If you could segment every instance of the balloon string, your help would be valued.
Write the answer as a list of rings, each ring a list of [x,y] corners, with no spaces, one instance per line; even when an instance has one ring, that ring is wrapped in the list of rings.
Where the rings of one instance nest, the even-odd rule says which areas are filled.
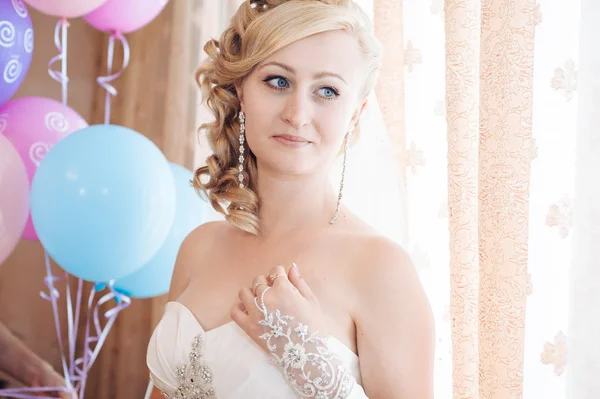
[[[70,306],[70,297],[68,287],[68,275],[66,274],[62,277],[57,277],[52,274],[50,260],[47,252],[45,250],[44,254],[45,258],[46,276],[43,281],[49,292],[40,292],[41,297],[51,302],[59,347],[60,348],[61,360],[66,386],[56,387],[35,387],[4,389],[0,390],[0,396],[10,398],[35,399],[45,398],[52,399],[59,399],[58,397],[50,396],[28,395],[27,393],[74,392],[65,355],[58,312],[58,307],[57,300],[60,296],[58,291],[54,284],[56,281],[67,280],[67,296],[68,306]],[[67,308],[70,319],[72,314]]]
[[[130,57],[130,47],[125,37],[119,33],[113,33],[109,38],[107,56],[107,75],[98,77],[96,82],[106,90],[105,99],[105,113],[104,124],[110,124],[111,106],[111,96],[117,96],[117,90],[109,83],[121,76],[128,65]],[[118,40],[121,44],[123,48],[123,62],[120,70],[113,74],[112,74],[115,40]]]
[[[62,392],[77,393],[79,399],[83,399],[88,374],[99,354],[111,329],[114,324],[119,313],[130,305],[131,299],[127,296],[113,289],[114,280],[105,285],[97,284],[89,293],[84,341],[83,356],[74,359],[83,283],[82,279],[78,279],[77,300],[74,314],[67,273],[60,278],[52,274],[50,260],[46,251],[45,253],[46,275],[44,282],[48,289],[48,293],[44,292],[39,293],[43,298],[51,302],[53,311],[58,342],[60,350],[66,386],[58,387],[47,387],[0,389],[0,396],[10,398],[38,399],[42,398],[53,399],[59,399],[58,397],[50,396],[29,395],[26,393],[45,393]],[[54,283],[66,279],[66,293],[69,337],[69,360],[73,359],[67,367],[58,314],[57,300],[60,295]],[[113,299],[117,305],[103,313],[106,323],[102,326],[100,313],[101,307]],[[95,296],[106,287],[110,291],[105,294],[94,304]],[[75,381],[77,386],[72,386]]]
[[[69,338],[72,342],[71,349],[71,362],[70,366],[71,372],[71,376],[73,373],[75,357],[75,344],[77,337],[81,307],[81,303],[83,287],[83,280],[80,278],[78,278],[78,287],[76,305],[75,321],[74,323],[75,327],[73,333]]]
[[[108,285],[109,293],[102,296],[94,307],[93,302],[97,292],[105,287],[101,284],[99,284],[91,290],[88,302],[85,336],[84,341],[83,356],[75,360],[73,367],[74,374],[71,379],[78,381],[79,399],[83,399],[88,373],[96,359],[110,331],[116,320],[118,313],[130,305],[130,298],[116,291],[112,287],[114,283],[111,281]],[[107,319],[106,324],[102,328],[99,314],[101,306],[114,299],[117,304],[114,308],[110,309],[104,313],[104,317]],[[94,332],[90,334],[90,325],[92,321]],[[91,344],[95,344],[93,348]]]
[[[69,374],[68,373],[69,369],[67,366],[62,338],[60,323],[58,312],[58,307],[57,300],[59,296],[58,290],[54,286],[55,281],[64,279],[68,279],[68,274],[61,278],[57,278],[53,276],[49,257],[47,251],[44,251],[45,265],[47,274],[44,280],[49,292],[49,296],[42,291],[41,296],[51,302],[59,347],[61,355],[61,361],[66,384],[68,388],[72,388],[72,384],[69,378]]]
[[[48,65],[48,72],[53,79],[61,84],[62,92],[62,103],[64,108],[66,109],[67,103],[67,93],[68,81],[69,81],[67,73],[67,32],[69,25],[68,21],[65,18],[61,18],[57,23],[55,27],[54,38],[55,45],[59,53],[59,54],[51,59]],[[52,69],[52,65],[57,61],[61,61],[61,68],[60,72]]]
[[[93,302],[96,292],[96,286],[90,292],[88,300],[88,305],[86,319],[86,323],[84,341],[83,356],[75,360],[73,366],[75,377],[78,381],[78,397],[81,399],[83,398],[85,389],[85,381],[87,378],[88,350],[87,345],[90,333],[90,329],[91,313]]]
[[[78,277],[78,283],[75,313],[73,316],[73,308],[71,300],[70,286],[67,278],[66,293],[67,291],[67,318],[69,353],[69,374],[73,375],[73,366],[75,359],[75,352],[76,348],[75,346],[77,337],[79,322],[80,308],[83,285],[83,280]]]
[[[0,393],[1,397],[6,398],[34,399],[60,399],[59,397],[53,396],[26,395],[29,393],[44,393],[67,392],[71,392],[71,390],[66,387],[62,386],[63,387],[43,387],[21,388],[4,389],[0,389]]]

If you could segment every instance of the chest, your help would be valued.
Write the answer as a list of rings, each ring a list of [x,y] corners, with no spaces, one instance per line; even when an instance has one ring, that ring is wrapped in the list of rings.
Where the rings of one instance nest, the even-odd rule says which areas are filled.
[[[342,253],[336,255],[325,246],[318,245],[303,252],[284,247],[262,248],[261,252],[241,247],[224,251],[213,251],[209,258],[202,260],[209,263],[210,267],[201,267],[205,271],[192,276],[190,283],[182,298],[198,317],[205,330],[211,330],[230,321],[230,310],[238,300],[238,293],[244,287],[252,288],[252,280],[259,275],[267,275],[272,267],[282,264],[288,271],[294,261],[298,266],[302,275],[317,297],[323,312],[328,321],[330,332],[348,347],[355,351],[355,329],[352,318],[352,310],[356,301],[351,274],[347,268],[351,261]]]

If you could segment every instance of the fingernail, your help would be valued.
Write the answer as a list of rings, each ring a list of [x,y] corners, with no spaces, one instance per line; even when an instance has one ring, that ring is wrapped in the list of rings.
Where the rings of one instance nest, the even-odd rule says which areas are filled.
[[[298,267],[295,262],[294,264],[293,262],[293,267],[298,275],[300,274],[300,272]]]

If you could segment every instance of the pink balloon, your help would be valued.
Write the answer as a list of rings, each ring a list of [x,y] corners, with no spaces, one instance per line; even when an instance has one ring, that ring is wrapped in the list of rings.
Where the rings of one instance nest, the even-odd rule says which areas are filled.
[[[88,126],[87,122],[73,110],[68,107],[64,108],[61,102],[46,98],[38,97],[22,97],[8,102],[0,108],[0,131],[12,144],[21,157],[26,169],[28,180],[30,185],[39,164],[45,155],[55,143],[67,135]],[[29,215],[22,238],[30,240],[39,240]]]
[[[74,18],[82,16],[92,11],[100,6],[108,0],[25,0],[25,2],[43,13],[57,17]]]
[[[4,262],[12,252],[18,243],[25,227],[29,211],[29,200],[30,186],[28,182],[26,170],[20,156],[17,151],[7,138],[0,134],[0,265]]]
[[[154,19],[163,9],[169,0],[108,0],[105,4],[83,17],[91,25],[97,29],[109,33],[117,32],[120,33],[128,33],[140,29]]]

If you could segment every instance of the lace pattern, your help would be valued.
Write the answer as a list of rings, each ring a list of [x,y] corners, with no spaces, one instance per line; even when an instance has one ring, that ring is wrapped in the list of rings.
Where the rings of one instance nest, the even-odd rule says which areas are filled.
[[[281,315],[280,309],[272,313],[264,312],[265,318],[258,323],[270,330],[259,337],[266,340],[268,349],[271,353],[271,360],[279,365],[286,379],[301,398],[328,399],[343,399],[349,395],[354,385],[355,380],[338,356],[329,350],[327,339],[319,336],[317,332],[309,334],[308,326],[294,321],[292,316]]]
[[[197,334],[192,343],[192,348],[189,355],[189,363],[185,364],[181,364],[177,366],[176,370],[178,385],[177,390],[170,395],[163,392],[163,396],[168,399],[216,399],[216,394],[212,384],[212,373],[210,368],[201,364],[203,353],[204,342],[201,334]]]

